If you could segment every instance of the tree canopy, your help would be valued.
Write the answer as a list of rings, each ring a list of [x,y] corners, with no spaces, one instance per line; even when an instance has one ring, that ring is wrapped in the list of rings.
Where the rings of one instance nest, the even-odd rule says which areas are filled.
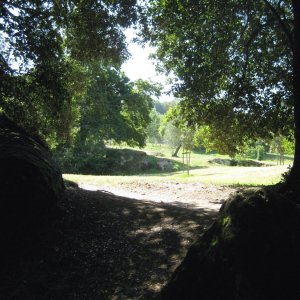
[[[78,103],[80,116],[79,121],[77,143],[84,145],[88,143],[97,144],[110,140],[118,143],[125,142],[132,146],[144,146],[146,138],[146,128],[150,121],[149,115],[153,105],[152,100],[154,91],[158,93],[157,87],[153,84],[140,80],[136,82],[130,82],[128,78],[120,70],[117,66],[96,63],[88,69],[88,75],[90,80],[86,95]]]
[[[221,135],[232,142],[232,137],[236,136],[235,143],[238,147],[249,138],[265,138],[277,133],[288,134],[293,126],[293,49],[294,45],[293,28],[293,16],[292,1],[253,1],[247,0],[241,1],[225,0],[227,1],[155,0],[148,7],[148,21],[144,29],[144,38],[150,41],[157,49],[156,56],[161,64],[161,68],[167,72],[174,72],[177,78],[173,84],[174,89],[179,97],[185,100],[181,102],[181,112],[190,124],[209,125],[212,131],[217,135]]]
[[[109,60],[115,63],[121,63],[127,56],[125,37],[122,30],[137,21],[138,7],[135,0],[76,1],[55,1],[51,0],[39,1],[30,0],[26,1],[0,1],[0,108],[16,121],[31,131],[47,136],[52,133],[56,135],[68,126],[62,126],[62,122],[56,121],[64,119],[69,114],[72,100],[75,94],[79,92],[78,87],[82,81],[79,64],[86,64],[96,60]]]
[[[135,0],[43,1],[11,1],[5,0],[0,2],[0,109],[31,131],[44,136],[67,139],[77,112],[73,105],[85,92],[92,93],[88,71],[95,62],[108,62],[118,66],[128,56],[123,29],[139,21],[143,26],[143,38],[157,47],[156,56],[160,62],[160,68],[175,75],[173,84],[176,95],[181,99],[180,112],[189,126],[209,126],[209,131],[237,146],[229,149],[233,153],[249,139],[269,138],[275,135],[287,135],[295,128],[295,163],[300,171],[300,97],[300,49],[296,41],[299,37],[299,2],[295,0],[264,0],[256,1],[244,0],[234,1],[154,0],[143,2]],[[136,89],[143,87],[145,98],[147,82],[135,84]]]

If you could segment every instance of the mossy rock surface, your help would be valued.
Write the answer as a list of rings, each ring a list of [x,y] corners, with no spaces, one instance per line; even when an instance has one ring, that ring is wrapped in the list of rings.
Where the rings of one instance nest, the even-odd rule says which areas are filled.
[[[211,227],[190,249],[182,264],[177,268],[168,284],[162,291],[162,299],[166,300],[187,299],[204,299],[217,300],[226,299],[251,299],[255,300],[278,299],[300,299],[300,208],[293,201],[275,193],[270,189],[253,189],[238,193],[225,202],[220,211],[218,218]]]
[[[0,224],[0,233],[1,239],[9,238],[10,236],[21,232],[25,232],[45,221],[56,207],[57,202],[62,193],[64,186],[61,173],[52,160],[49,152],[46,146],[37,138],[33,138],[4,115],[0,114]]]

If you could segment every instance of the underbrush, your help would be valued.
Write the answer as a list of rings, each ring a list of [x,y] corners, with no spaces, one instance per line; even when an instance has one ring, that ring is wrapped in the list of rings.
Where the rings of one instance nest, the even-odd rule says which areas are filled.
[[[53,155],[56,161],[64,173],[98,175],[112,175],[148,173],[154,173],[178,171],[178,170],[182,169],[182,163],[178,161],[166,158],[149,155],[143,151],[132,149],[95,148],[73,149],[64,149],[56,151]]]

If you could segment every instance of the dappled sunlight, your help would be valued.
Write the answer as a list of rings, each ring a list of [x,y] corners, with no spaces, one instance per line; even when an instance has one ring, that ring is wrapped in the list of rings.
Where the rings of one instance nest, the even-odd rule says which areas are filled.
[[[164,285],[170,277],[173,271],[183,258],[192,242],[197,239],[210,224],[216,215],[216,210],[182,208],[173,204],[158,203],[119,197],[110,194],[97,191],[86,191],[78,189],[69,189],[67,193],[71,203],[71,211],[76,212],[79,208],[85,215],[73,216],[70,224],[77,224],[77,229],[69,233],[63,240],[63,245],[59,246],[60,250],[64,248],[73,249],[73,259],[77,269],[80,282],[79,286],[93,279],[93,294],[100,299],[155,299]],[[62,262],[62,274],[66,266]],[[60,281],[60,274],[56,280]]]
[[[11,282],[17,283],[26,278],[27,282],[19,287],[18,293],[24,295],[34,287],[38,287],[54,300],[57,295],[76,295],[75,299],[155,299],[175,269],[181,262],[190,246],[211,224],[221,205],[236,188],[208,184],[203,182],[211,178],[216,182],[241,183],[243,178],[249,183],[255,175],[256,180],[262,181],[260,176],[272,176],[284,171],[286,167],[213,167],[191,170],[192,176],[183,178],[185,174],[181,173],[176,177],[168,178],[157,176],[150,177],[140,176],[91,176],[71,175],[67,177],[83,184],[90,190],[77,189],[74,185],[66,189],[66,198],[61,204],[63,218],[55,228],[55,237],[49,239],[44,236],[46,246],[43,250],[43,259],[33,257],[30,261],[22,260],[20,264],[20,272],[11,274],[9,269],[4,271],[3,283],[8,290]],[[206,177],[205,174],[215,174]]]
[[[51,299],[78,300],[159,299],[169,300],[202,299],[266,299],[264,289],[272,291],[276,297],[285,280],[293,282],[299,294],[297,271],[299,254],[300,150],[300,50],[296,41],[300,39],[300,1],[160,1],[117,0],[109,1],[11,1],[0,1],[0,214],[1,267],[0,272],[0,299]],[[174,276],[175,288],[168,297],[167,287],[160,292],[195,240],[200,238],[199,247],[192,247],[186,261],[195,268],[195,274],[183,267],[184,285],[194,280],[196,288],[181,288],[178,271]],[[288,299],[292,289],[285,285],[281,298]],[[220,211],[211,231],[207,231]],[[206,284],[200,285],[202,274]]]

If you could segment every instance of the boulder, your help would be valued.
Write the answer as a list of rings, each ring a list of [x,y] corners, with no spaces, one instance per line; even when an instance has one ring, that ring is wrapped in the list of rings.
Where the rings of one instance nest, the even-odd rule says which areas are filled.
[[[0,114],[0,233],[1,239],[8,238],[12,235],[25,232],[39,225],[49,218],[51,214],[56,208],[57,202],[62,193],[64,186],[61,173],[52,160],[50,153],[44,143],[40,140],[31,136],[3,114]]]
[[[168,284],[163,288],[162,295],[162,300],[197,299],[205,300],[242,299],[264,300],[269,299],[300,299],[300,208],[292,199],[288,199],[269,188],[257,190],[253,189],[238,193],[225,202],[220,211],[217,219],[204,235],[192,245],[181,265],[177,268]]]

